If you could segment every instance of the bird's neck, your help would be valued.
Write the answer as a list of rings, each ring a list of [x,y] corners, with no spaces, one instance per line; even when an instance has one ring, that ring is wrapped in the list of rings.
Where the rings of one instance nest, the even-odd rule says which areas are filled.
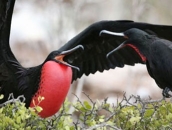
[[[67,94],[71,83],[72,77],[72,72],[71,68],[61,64],[59,64],[53,61],[47,61],[49,62],[45,62],[42,67],[39,85],[38,91],[35,93],[31,101],[30,107],[34,107],[36,104],[44,109],[38,114],[42,117],[48,117],[55,114],[60,108],[62,103],[63,103]],[[44,100],[39,103],[39,97],[44,97]]]
[[[145,54],[143,53],[145,52],[143,52],[137,47],[132,44],[128,44],[126,45],[134,49],[140,57],[144,63],[145,62],[146,62],[147,59]]]

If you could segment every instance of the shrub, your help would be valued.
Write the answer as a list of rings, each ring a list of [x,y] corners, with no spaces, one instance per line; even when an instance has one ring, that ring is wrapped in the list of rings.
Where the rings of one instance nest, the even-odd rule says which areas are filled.
[[[143,100],[138,96],[131,96],[127,98],[124,93],[122,100],[117,102],[117,104],[111,104],[107,103],[108,98],[101,102],[94,102],[88,95],[84,93],[87,97],[88,101],[81,102],[79,98],[76,96],[77,100],[74,104],[66,100],[59,112],[55,115],[49,118],[43,119],[39,117],[36,113],[42,110],[39,106],[35,106],[35,108],[26,109],[24,103],[17,100],[12,99],[6,102],[0,109],[0,129],[35,130],[50,129],[54,130],[58,129],[67,130],[79,130],[83,129],[92,130],[123,130],[121,129],[130,130],[151,130],[158,129],[156,130],[168,129],[172,129],[172,103],[163,99],[155,101],[151,100],[152,99],[147,100]],[[75,112],[69,115],[69,110],[70,106],[75,108]]]

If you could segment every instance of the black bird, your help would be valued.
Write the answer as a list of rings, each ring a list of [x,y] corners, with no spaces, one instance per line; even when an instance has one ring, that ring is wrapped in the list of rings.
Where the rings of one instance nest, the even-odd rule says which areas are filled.
[[[7,101],[9,94],[12,92],[15,98],[20,95],[24,95],[26,99],[26,107],[33,107],[38,104],[44,109],[38,114],[42,117],[47,117],[52,115],[56,113],[59,109],[65,98],[69,88],[71,82],[82,76],[83,74],[88,75],[97,71],[103,72],[104,70],[108,70],[112,68],[118,67],[122,67],[126,64],[129,65],[133,65],[136,63],[145,63],[139,55],[131,48],[126,48],[114,53],[110,60],[106,59],[106,54],[111,51],[121,43],[125,38],[110,36],[99,36],[99,34],[102,30],[106,30],[120,32],[127,30],[134,27],[138,28],[166,39],[172,40],[171,34],[172,34],[172,26],[156,25],[143,23],[139,23],[131,21],[103,21],[92,24],[83,31],[76,36],[58,50],[51,52],[42,64],[34,67],[26,68],[22,67],[12,52],[9,43],[10,31],[11,25],[11,21],[15,0],[0,0],[0,94],[4,94],[4,98],[0,102],[1,104]],[[40,99],[39,96],[44,97],[44,100],[39,103]]]
[[[163,89],[163,93],[162,91],[163,96],[168,98],[172,96],[172,95],[169,94],[169,91],[172,91],[172,42],[168,40],[160,38],[154,35],[151,35],[147,33],[146,32],[136,28],[132,28],[122,33],[118,33],[106,31],[107,30],[101,31],[101,34],[104,33],[119,36],[123,36],[126,40],[112,51],[107,54],[107,58],[109,58],[114,55],[112,55],[112,54],[120,49],[124,48],[128,46],[134,49],[138,54],[141,58],[143,60],[141,61],[146,63],[147,69],[149,74],[155,81],[160,88]]]

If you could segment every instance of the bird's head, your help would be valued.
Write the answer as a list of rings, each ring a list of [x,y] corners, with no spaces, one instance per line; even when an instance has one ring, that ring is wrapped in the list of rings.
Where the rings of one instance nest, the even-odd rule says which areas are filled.
[[[136,28],[132,28],[128,30],[127,30],[124,32],[120,33],[112,32],[105,30],[101,31],[100,34],[101,35],[103,33],[117,36],[121,36],[125,38],[123,39],[127,39],[126,40],[113,50],[107,54],[107,57],[116,51],[124,47],[129,46],[135,50],[141,57],[145,57],[144,55],[147,48],[148,50],[149,44],[149,40],[151,40],[151,35],[150,35],[144,31],[141,30]]]
[[[125,45],[130,44],[134,45],[135,46],[140,49],[140,47],[145,46],[146,46],[146,42],[144,42],[151,38],[149,34],[144,31],[141,30],[136,28],[131,28],[133,29],[130,29],[126,31],[123,33],[122,33],[124,38],[128,39],[124,42]]]
[[[44,63],[48,61],[54,61],[61,64],[68,66],[79,71],[81,70],[77,67],[75,66],[73,66],[70,64],[64,61],[64,57],[79,49],[83,49],[84,51],[84,47],[81,45],[79,45],[69,50],[63,51],[59,51],[59,50],[51,52],[48,56],[44,62]]]

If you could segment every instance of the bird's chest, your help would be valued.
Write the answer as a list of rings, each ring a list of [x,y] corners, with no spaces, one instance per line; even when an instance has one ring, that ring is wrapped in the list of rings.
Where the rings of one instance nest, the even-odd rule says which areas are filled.
[[[155,77],[165,78],[170,77],[172,77],[172,52],[170,48],[166,45],[161,42],[154,42],[150,48],[148,58],[147,57],[149,64],[150,68]]]
[[[32,99],[30,106],[33,107],[36,105],[40,106],[43,110],[38,114],[42,117],[46,117],[50,116],[54,114],[60,109],[61,105],[64,101],[69,89],[71,83],[72,77],[72,72],[71,68],[66,66],[52,61],[49,61],[45,63],[42,68],[41,73],[40,81],[38,90]],[[44,100],[40,100],[43,99],[40,97],[43,97]]]
[[[161,66],[159,62],[155,60],[149,60],[149,66],[146,67],[149,67],[150,70],[154,78],[155,78],[161,75],[163,70],[163,66]]]
[[[163,58],[155,58],[154,56],[154,59],[149,60],[149,66],[147,66],[149,74],[153,77],[158,85],[162,88],[169,86],[171,86],[172,84],[172,77],[171,79],[172,75],[172,67],[171,69],[172,65],[171,67],[172,63],[171,60],[168,58],[167,57],[162,59]]]
[[[165,49],[163,50],[158,48],[154,48],[156,49],[152,50],[152,52],[150,52],[150,54],[148,58],[148,59],[150,66],[150,67],[154,73],[159,73],[163,74],[163,72],[168,73],[171,69],[172,71],[172,57],[171,57],[172,55],[171,50],[169,54]]]

